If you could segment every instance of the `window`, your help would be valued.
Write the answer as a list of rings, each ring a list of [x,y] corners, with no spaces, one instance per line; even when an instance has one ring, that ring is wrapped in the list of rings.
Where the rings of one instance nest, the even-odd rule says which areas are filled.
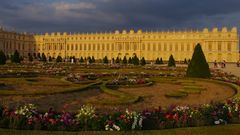
[[[76,43],[75,48],[75,50],[78,50],[78,45]]]
[[[210,51],[212,51],[212,42],[209,42],[208,49]]]
[[[222,49],[221,42],[218,42],[218,51],[221,51]]]
[[[164,43],[164,51],[167,51],[167,45],[168,44]]]
[[[169,47],[169,51],[172,51],[172,44],[170,44]]]
[[[145,50],[145,44],[143,42],[142,46],[142,50]]]
[[[148,51],[150,51],[150,47],[151,49],[150,43],[148,43]]]
[[[158,51],[161,51],[161,43],[158,43]]]
[[[178,51],[178,44],[176,44],[175,47],[175,51]]]
[[[187,51],[190,51],[190,44],[187,44]]]
[[[111,49],[114,50],[114,44],[112,43]]]
[[[181,51],[184,51],[184,44],[182,42],[181,47]]]
[[[153,51],[156,51],[156,43],[154,43],[153,46]]]
[[[230,51],[231,51],[231,42],[228,42],[227,46],[227,50]]]

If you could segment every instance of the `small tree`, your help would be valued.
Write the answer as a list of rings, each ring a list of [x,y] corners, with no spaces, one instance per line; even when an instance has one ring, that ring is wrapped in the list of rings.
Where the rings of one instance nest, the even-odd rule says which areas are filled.
[[[90,65],[92,62],[92,60],[90,56],[87,58],[87,59]]]
[[[108,64],[108,59],[106,55],[103,59],[103,63],[106,64]]]
[[[129,57],[128,62],[128,64],[132,64],[132,59],[133,58]]]
[[[194,52],[192,56],[192,58],[188,66],[187,73],[185,74],[189,77],[204,78],[209,78],[210,76],[210,71],[209,66],[206,60],[205,56],[203,52],[200,44],[197,44],[194,50]]]
[[[175,60],[173,57],[173,56],[172,54],[169,58],[168,65],[168,67],[176,67]]]
[[[113,58],[112,57],[111,64],[115,64],[115,59]]]
[[[146,62],[144,57],[143,56],[140,63],[142,66],[146,65]]]
[[[84,60],[82,56],[79,61],[81,64],[84,63]]]
[[[158,63],[163,64],[164,64],[163,60],[164,59],[160,58],[160,62]]]
[[[188,62],[186,58],[184,60],[184,64],[188,64]]]
[[[158,57],[155,62],[155,64],[160,64],[160,59]]]
[[[126,56],[124,56],[123,61],[122,63],[125,64],[127,64],[127,60]]]
[[[60,56],[58,56],[56,60],[57,63],[62,62],[62,57]]]
[[[31,62],[33,61],[33,56],[31,54],[28,56],[29,62]]]
[[[120,64],[120,60],[119,57],[117,57],[115,62],[116,64]]]
[[[52,58],[53,57],[49,56],[48,61],[51,62],[52,62]]]
[[[92,63],[95,63],[95,59],[93,55],[91,61],[92,59]]]
[[[13,63],[20,63],[21,59],[20,58],[19,52],[16,50],[15,49],[14,55],[12,57],[12,59],[11,59]]]
[[[42,53],[42,55],[41,59],[42,57],[41,61],[46,62],[47,60],[47,59],[44,53]]]
[[[2,65],[6,64],[7,59],[6,56],[3,51],[0,51],[0,65]]]
[[[135,55],[132,59],[132,63],[135,65],[139,65],[139,58]]]
[[[41,54],[39,52],[37,55],[37,58],[41,60]]]

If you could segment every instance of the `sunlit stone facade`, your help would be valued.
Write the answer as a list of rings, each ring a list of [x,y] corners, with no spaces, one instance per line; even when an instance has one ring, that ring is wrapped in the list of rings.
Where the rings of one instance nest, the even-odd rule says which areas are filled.
[[[185,58],[190,60],[194,48],[197,43],[201,44],[208,62],[219,61],[235,62],[239,60],[239,40],[237,28],[235,27],[229,30],[225,27],[221,29],[214,28],[210,30],[206,28],[201,31],[180,31],[148,32],[144,32],[140,30],[136,31],[131,30],[129,31],[117,31],[110,33],[49,33],[42,35],[25,35],[1,31],[0,49],[4,50],[7,53],[12,53],[16,49],[26,56],[28,53],[43,53],[48,56],[56,57],[59,55],[65,58],[73,56],[77,58],[84,57],[93,56],[97,59],[102,59],[105,55],[109,58],[124,57],[124,56],[131,57],[136,54],[139,57],[144,57],[148,60],[156,60],[157,57],[161,57],[166,61],[172,53],[176,61],[183,61]],[[12,35],[13,38],[6,38],[6,35]],[[19,40],[20,37],[24,37],[25,39]]]

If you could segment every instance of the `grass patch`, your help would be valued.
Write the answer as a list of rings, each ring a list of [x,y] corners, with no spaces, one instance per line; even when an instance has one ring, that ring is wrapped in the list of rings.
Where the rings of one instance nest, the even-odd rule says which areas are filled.
[[[95,85],[101,84],[101,81],[97,81],[87,84],[74,84],[70,82],[62,80],[58,78],[49,78],[43,77],[45,78],[10,78],[2,79],[1,77],[0,81],[6,83],[7,86],[12,86],[12,89],[1,89],[0,91],[0,95],[43,95],[47,95],[59,93],[67,93],[71,92],[80,91],[86,89]]]
[[[180,89],[179,92],[190,94],[201,94],[201,90],[197,89]]]
[[[186,90],[190,89],[191,90],[208,90],[205,88],[200,86],[196,86],[192,85],[194,86],[184,86],[185,91]]]
[[[184,92],[176,91],[178,92],[173,92],[165,94],[166,97],[173,98],[182,98],[188,96],[188,94],[186,93],[182,93]]]
[[[115,105],[116,104],[130,104],[138,102],[140,99],[140,97],[139,96],[127,93],[121,92],[117,90],[113,90],[109,88],[106,87],[106,83],[108,82],[105,82],[100,85],[100,89],[105,93],[115,97],[118,99],[114,100],[104,99],[100,101],[96,101],[96,103],[105,104]]]

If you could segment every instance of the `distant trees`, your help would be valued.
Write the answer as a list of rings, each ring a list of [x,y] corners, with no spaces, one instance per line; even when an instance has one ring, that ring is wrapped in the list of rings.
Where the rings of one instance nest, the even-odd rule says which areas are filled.
[[[1,49],[0,54],[0,65],[2,65],[6,64],[7,58],[3,51]]]
[[[210,72],[209,66],[206,60],[205,56],[203,52],[200,44],[197,44],[194,50],[194,52],[192,56],[192,58],[188,66],[187,73],[186,72],[187,77],[206,78],[209,78],[211,74],[210,73]]]
[[[164,64],[162,58],[159,59],[158,57],[155,62],[155,64]]]
[[[168,67],[176,67],[175,60],[172,54],[169,58],[168,63]]]

